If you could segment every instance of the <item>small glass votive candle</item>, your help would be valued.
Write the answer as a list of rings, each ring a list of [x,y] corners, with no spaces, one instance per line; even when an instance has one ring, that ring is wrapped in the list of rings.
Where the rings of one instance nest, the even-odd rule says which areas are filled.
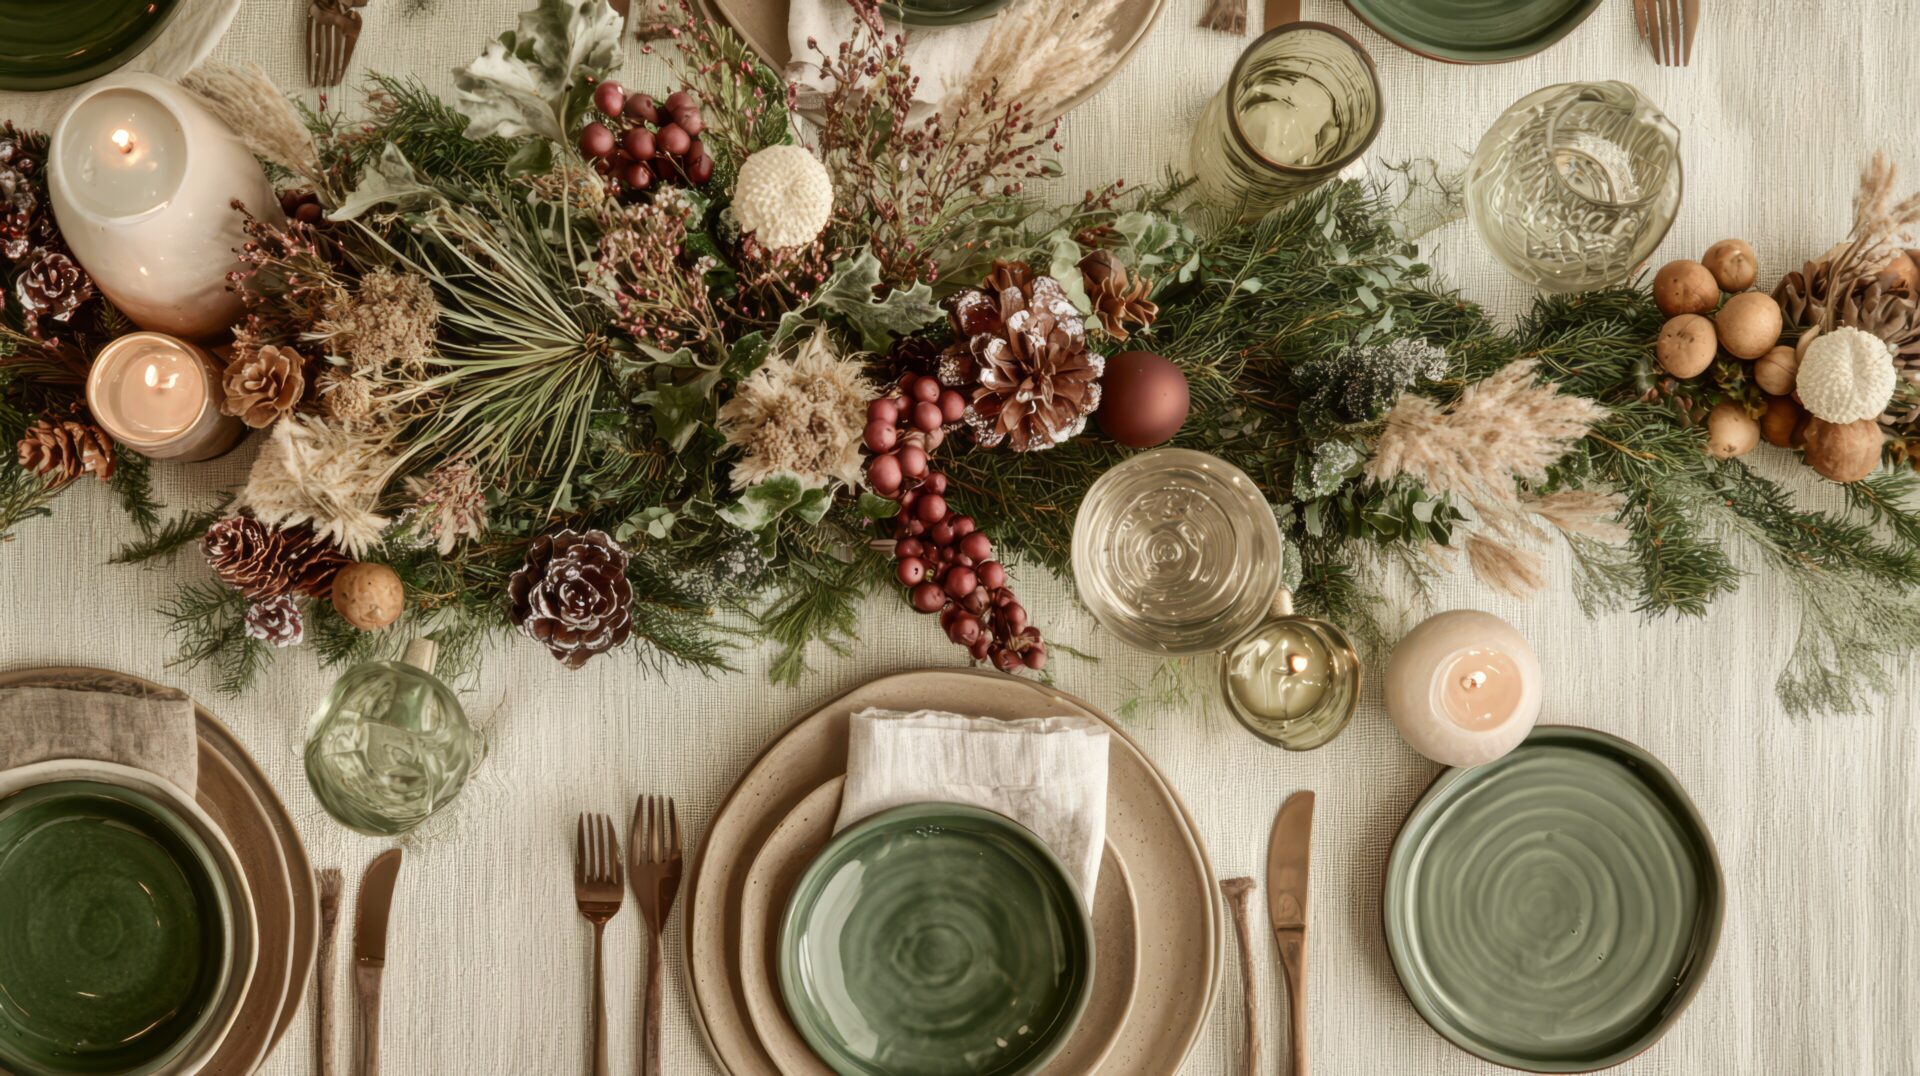
[[[1251,43],[1238,59],[1225,85],[1208,103],[1191,135],[1188,152],[1200,195],[1210,204],[1240,211],[1245,218],[1256,217],[1327,182],[1365,151],[1381,129],[1385,109],[1373,60],[1355,39],[1332,25],[1295,21],[1269,31]]]
[[[137,332],[120,337],[102,349],[92,364],[87,383],[88,405],[96,422],[117,442],[149,458],[194,461],[210,459],[231,449],[246,432],[242,422],[219,411],[221,366],[209,352],[185,341],[157,332]]]
[[[1226,650],[1222,660],[1222,691],[1231,712],[1253,735],[1288,750],[1305,751],[1324,745],[1344,730],[1357,708],[1361,678],[1359,660],[1349,637],[1332,623],[1294,613],[1290,593],[1282,588],[1268,618]]]

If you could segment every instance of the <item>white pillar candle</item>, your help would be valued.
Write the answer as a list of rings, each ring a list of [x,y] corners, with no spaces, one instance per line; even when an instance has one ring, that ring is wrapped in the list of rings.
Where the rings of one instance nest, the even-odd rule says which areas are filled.
[[[1543,674],[1531,646],[1511,625],[1494,615],[1469,609],[1440,613],[1419,624],[1393,651],[1385,673],[1385,701],[1391,718],[1405,741],[1422,755],[1449,766],[1473,766],[1497,759],[1519,745],[1533,728],[1541,706]]]
[[[64,240],[102,293],[140,327],[192,339],[210,339],[230,329],[241,317],[240,299],[228,289],[227,274],[240,266],[235,252],[246,242],[242,216],[231,206],[236,199],[257,215],[277,223],[282,219],[276,196],[260,165],[231,132],[188,91],[148,73],[124,72],[99,81],[69,108],[55,130],[49,156],[49,197]]]
[[[190,461],[210,458],[229,450],[245,432],[240,420],[219,413],[219,364],[213,356],[194,345],[159,333],[143,332],[120,337],[101,350],[91,367],[87,385],[88,406],[96,421],[117,441],[150,458]]]

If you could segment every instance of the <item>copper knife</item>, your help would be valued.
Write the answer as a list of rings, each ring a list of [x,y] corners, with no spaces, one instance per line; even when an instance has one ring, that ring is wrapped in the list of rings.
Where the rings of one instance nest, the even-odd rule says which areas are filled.
[[[385,966],[389,918],[402,857],[400,849],[392,849],[374,858],[364,873],[358,895],[353,946],[355,1006],[357,1011],[356,1072],[362,1076],[377,1076],[379,1068],[381,985]]]
[[[1315,797],[1312,791],[1301,791],[1289,796],[1277,814],[1270,837],[1266,888],[1270,915],[1287,983],[1290,1024],[1289,1037],[1293,1076],[1308,1076],[1306,970],[1310,850]]]

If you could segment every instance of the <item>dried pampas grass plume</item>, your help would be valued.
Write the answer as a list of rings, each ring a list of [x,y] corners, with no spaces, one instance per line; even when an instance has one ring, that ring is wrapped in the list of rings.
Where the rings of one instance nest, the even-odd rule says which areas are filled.
[[[819,487],[834,479],[853,487],[861,483],[861,445],[868,403],[876,396],[876,389],[864,378],[860,362],[837,355],[824,332],[815,332],[790,360],[772,357],[741,382],[733,397],[718,410],[719,429],[740,455],[732,470],[732,486],[740,489],[781,473],[793,473],[807,487]]]
[[[202,98],[215,115],[230,127],[251,152],[293,173],[319,191],[331,194],[314,142],[301,115],[256,63],[241,67],[209,61],[179,80],[182,86]]]
[[[383,443],[314,416],[288,416],[274,426],[267,443],[256,460],[238,502],[264,524],[281,527],[308,524],[315,533],[359,558],[376,549],[390,520],[376,513],[378,501],[394,464]]]
[[[976,108],[988,96],[1000,104],[1021,103],[1024,116],[1036,118],[1055,115],[1103,69],[1102,59],[1118,46],[1112,21],[1122,0],[1021,0],[997,17],[968,78],[941,106],[943,112],[956,115],[961,107]]]

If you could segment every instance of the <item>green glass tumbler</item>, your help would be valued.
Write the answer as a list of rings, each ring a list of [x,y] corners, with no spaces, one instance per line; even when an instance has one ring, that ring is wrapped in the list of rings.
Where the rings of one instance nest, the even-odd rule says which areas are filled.
[[[305,749],[305,769],[316,797],[335,820],[353,830],[375,836],[394,836],[413,829],[456,797],[485,755],[485,740],[470,723],[455,693],[431,673],[436,646],[429,640],[413,640],[401,661],[376,661],[355,666],[342,676],[312,717]]]
[[[1329,181],[1368,148],[1381,128],[1385,110],[1372,58],[1353,37],[1331,25],[1298,21],[1275,28],[1253,41],[1238,59],[1226,84],[1208,103],[1190,138],[1189,157],[1201,199],[1213,205],[1239,211],[1244,219],[1254,218]]]

